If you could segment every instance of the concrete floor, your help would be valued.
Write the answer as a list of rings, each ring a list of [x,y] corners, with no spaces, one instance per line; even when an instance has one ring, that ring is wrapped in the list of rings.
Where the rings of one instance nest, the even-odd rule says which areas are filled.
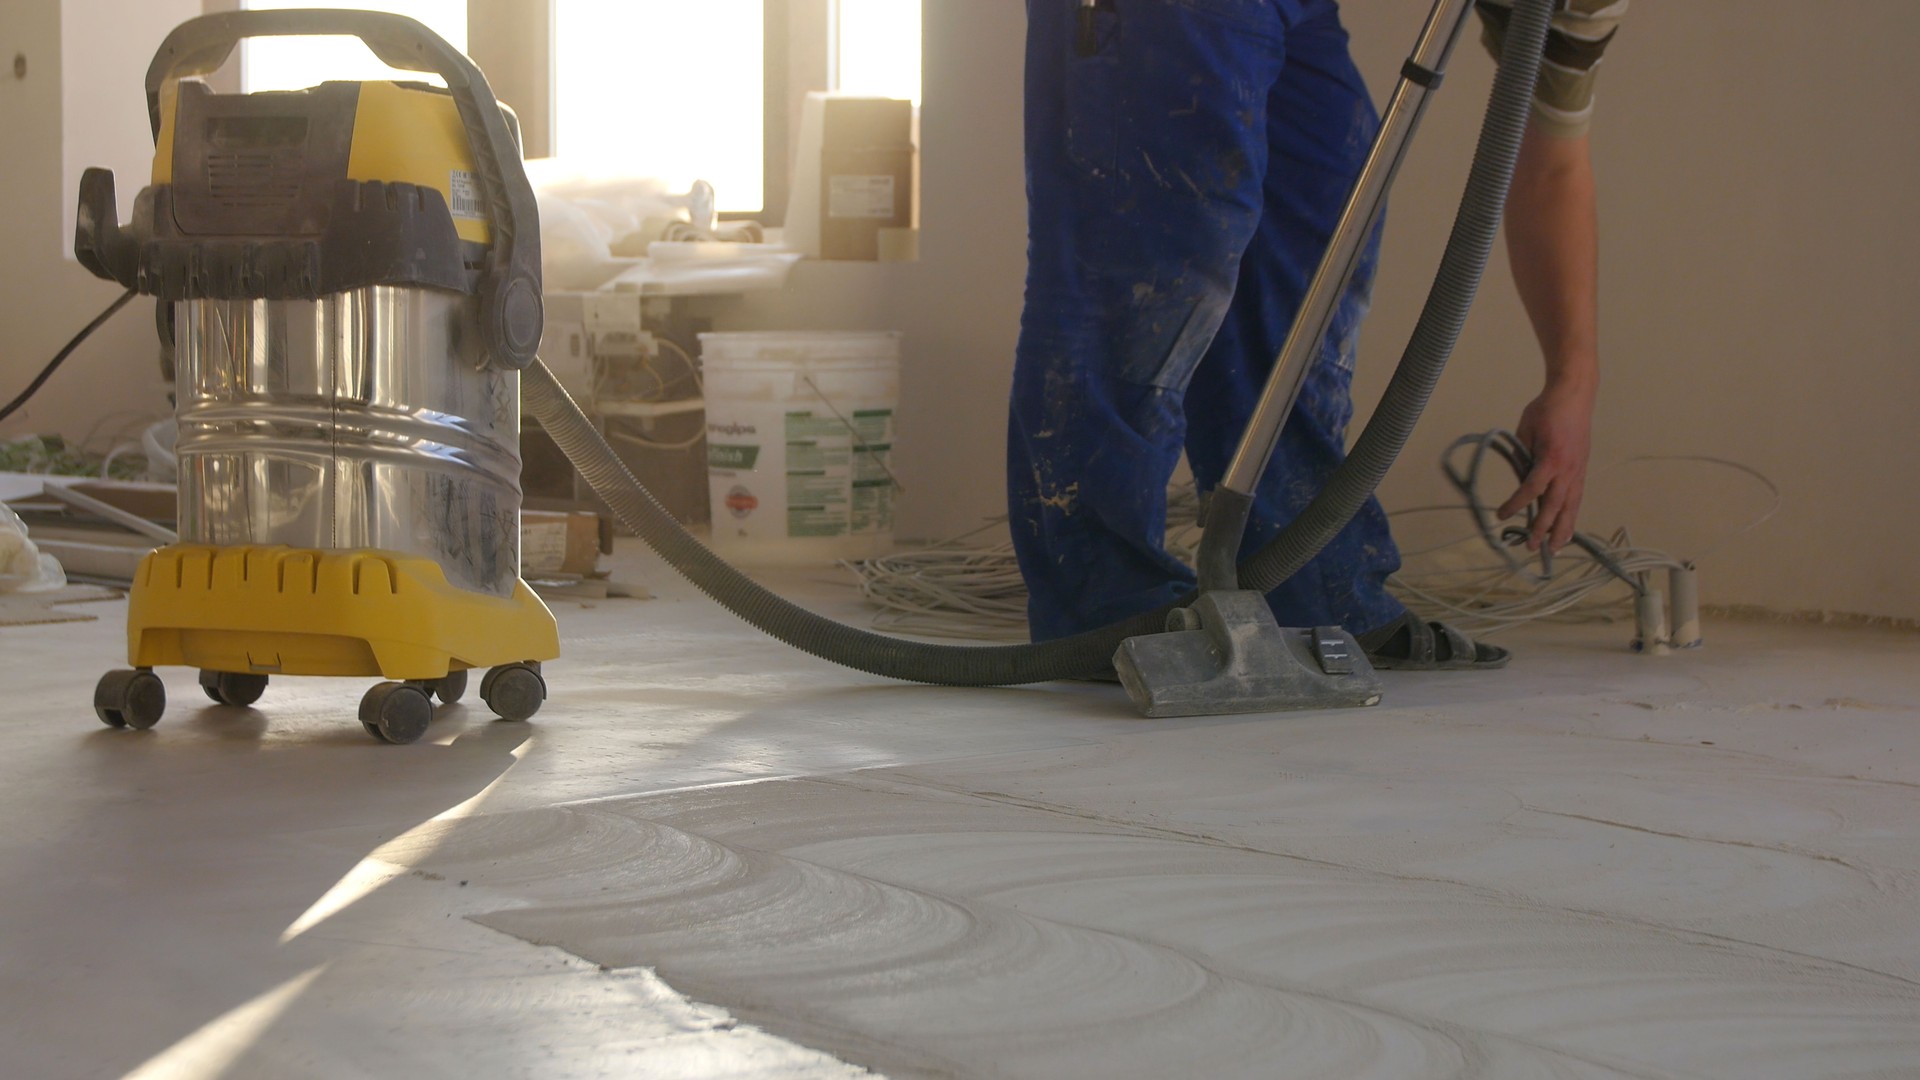
[[[764,641],[638,555],[622,557],[662,598],[558,606],[567,657],[549,668],[555,697],[532,724],[493,723],[477,705],[444,708],[426,742],[402,749],[372,743],[352,718],[361,683],[286,680],[254,711],[209,707],[186,671],[167,672],[171,711],[152,733],[108,731],[90,716],[91,683],[121,649],[123,604],[97,604],[100,622],[0,630],[7,682],[0,807],[0,1076],[834,1077],[860,1075],[1392,1077],[1917,1077],[1920,1064],[1920,640],[1834,628],[1716,625],[1703,652],[1658,659],[1624,653],[1625,628],[1544,628],[1514,637],[1519,659],[1502,674],[1390,676],[1386,705],[1362,712],[1145,722],[1112,687],[1074,684],[987,692],[906,687],[846,672]],[[856,614],[849,591],[797,575],[781,582],[824,611]]]

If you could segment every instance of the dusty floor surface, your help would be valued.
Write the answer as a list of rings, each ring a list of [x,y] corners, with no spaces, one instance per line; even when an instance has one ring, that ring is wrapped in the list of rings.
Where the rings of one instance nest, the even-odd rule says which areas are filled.
[[[152,733],[111,732],[90,717],[91,684],[121,648],[123,604],[95,605],[101,622],[0,630],[6,685],[0,792],[0,1076],[842,1077],[862,1074],[1060,1077],[1920,1077],[1920,640],[1888,634],[1804,627],[1713,626],[1704,652],[1660,659],[1625,654],[1623,628],[1546,629],[1515,638],[1520,658],[1503,674],[1389,676],[1387,704],[1364,712],[1144,722],[1104,685],[973,691],[904,687],[842,671],[763,641],[641,559],[628,559],[663,598],[558,606],[567,657],[549,668],[555,697],[531,725],[493,723],[479,705],[444,707],[425,743],[401,749],[372,743],[352,717],[362,683],[289,679],[252,711],[209,706],[186,671],[167,672],[170,714]],[[846,593],[787,577],[817,608],[853,613]]]

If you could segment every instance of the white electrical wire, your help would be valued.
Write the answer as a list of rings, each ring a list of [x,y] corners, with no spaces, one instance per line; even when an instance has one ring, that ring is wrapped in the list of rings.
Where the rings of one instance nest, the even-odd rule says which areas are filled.
[[[113,466],[123,457],[129,455],[143,459],[143,469],[138,479],[155,482],[175,482],[179,471],[177,456],[163,441],[162,434],[171,431],[177,422],[169,417],[145,426],[138,440],[122,442],[114,446],[101,462],[98,475],[103,479],[111,479]]]
[[[97,446],[101,441],[105,441],[110,448],[134,439],[137,430],[142,430],[154,422],[152,411],[131,409],[113,411],[100,415],[80,438],[70,443],[74,448],[84,450]],[[109,430],[108,424],[118,424]]]
[[[142,445],[136,442],[118,444],[107,453],[100,466],[98,475],[102,479],[109,479],[113,464],[123,455],[130,454],[144,457],[145,451]],[[152,474],[149,468],[146,473]]]
[[[657,384],[657,389],[642,396],[641,401],[660,402],[679,400],[668,396],[673,388],[683,382],[691,382],[696,397],[704,397],[704,385],[698,364],[687,350],[669,338],[656,335],[654,339],[659,345],[670,349],[679,356],[684,368],[683,373],[667,378],[654,368],[652,358],[642,355],[639,368]],[[613,439],[646,449],[661,451],[683,451],[697,446],[705,437],[704,423],[694,434],[678,441],[661,441],[610,427],[607,433]],[[608,396],[604,393],[607,376],[605,364],[595,363],[594,370],[596,400]]]
[[[1633,590],[1593,554],[1572,545],[1559,552],[1553,572],[1544,578],[1520,567],[1502,551],[1498,560],[1422,569],[1420,564],[1460,548],[1485,549],[1484,530],[1478,527],[1474,533],[1417,550],[1402,552],[1403,569],[1388,580],[1389,589],[1419,617],[1447,621],[1468,635],[1488,635],[1536,620],[1571,621],[1613,621],[1632,617]],[[1630,576],[1691,567],[1696,560],[1684,560],[1665,552],[1635,545],[1624,527],[1603,541],[1591,535],[1587,537],[1616,568]],[[1772,519],[1782,505],[1779,488],[1761,472],[1738,462],[1698,455],[1644,455],[1618,463],[1696,462],[1728,468],[1752,477],[1765,487],[1771,500],[1767,509],[1706,548],[1708,554]],[[1477,519],[1482,509],[1476,497],[1460,505],[1415,507],[1388,515],[1395,518],[1424,513],[1465,510]]]
[[[876,629],[919,636],[976,640],[1024,641],[1028,638],[1027,593],[1010,540],[984,541],[981,534],[1003,531],[1007,518],[1001,515],[968,532],[943,541],[876,559],[842,563],[857,577],[863,596],[882,611],[872,621]],[[1199,499],[1191,485],[1176,485],[1168,490],[1167,550],[1191,562],[1198,537]]]
[[[148,426],[142,433],[141,441],[148,463],[150,478],[158,481],[167,482],[176,480],[178,475],[178,459],[174,449],[177,439],[177,424],[174,418],[168,417]]]
[[[1723,536],[1694,558],[1695,562],[1718,551],[1733,541],[1756,529],[1774,517],[1782,507],[1783,499],[1780,489],[1771,479],[1757,469],[1736,461],[1705,455],[1642,455],[1625,459],[1602,471],[1608,473],[1621,466],[1646,463],[1697,463],[1726,468],[1742,473],[1759,482],[1767,490],[1771,501],[1769,507],[1757,517]]]
[[[1391,591],[1420,617],[1446,621],[1469,635],[1487,635],[1538,620],[1575,622],[1631,619],[1634,591],[1598,558],[1572,545],[1557,555],[1552,575],[1537,583],[1502,558],[1447,563],[1441,556],[1486,548],[1477,531],[1403,554],[1403,569],[1387,582]],[[980,640],[1025,640],[1027,593],[1009,541],[982,542],[979,535],[1005,526],[1000,516],[969,533],[887,557],[843,564],[857,576],[863,596],[881,610],[874,620],[875,628],[923,636]],[[1635,544],[1624,527],[1604,539],[1587,536],[1606,558],[1629,577],[1691,565],[1672,554]],[[1190,484],[1169,488],[1167,550],[1191,564],[1199,537],[1199,498]],[[1759,481],[1772,499],[1768,509],[1706,548],[1713,553],[1772,518],[1782,505],[1779,488],[1759,470],[1711,456],[1637,456],[1618,463],[1696,462],[1733,469]],[[1389,515],[1396,518],[1425,513],[1472,513],[1468,502],[1410,508]]]
[[[1000,529],[1006,519],[1001,516],[967,533],[916,549],[874,559],[841,563],[856,575],[863,597],[882,610],[873,621],[877,629],[923,636],[983,640],[1023,640],[1027,637],[1026,593],[1010,540],[984,544],[976,537]]]
[[[638,435],[609,426],[606,433],[611,439],[646,449],[660,451],[684,451],[697,446],[705,437],[704,430],[677,442],[665,442]]]
[[[1471,635],[1487,635],[1535,620],[1580,621],[1612,621],[1630,615],[1634,592],[1614,571],[1582,549],[1568,547],[1561,552],[1553,575],[1542,582],[1517,572],[1504,561],[1485,561],[1464,566],[1427,570],[1405,567],[1388,581],[1389,590],[1410,609],[1423,618],[1444,621]],[[1597,545],[1614,565],[1630,576],[1661,570],[1686,569],[1686,564],[1668,553],[1633,546],[1623,530]],[[1474,534],[1428,550],[1434,553],[1462,546],[1483,547],[1480,536]]]

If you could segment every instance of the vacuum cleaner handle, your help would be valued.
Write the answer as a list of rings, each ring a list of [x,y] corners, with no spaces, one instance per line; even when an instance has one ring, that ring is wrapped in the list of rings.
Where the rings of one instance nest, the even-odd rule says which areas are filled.
[[[250,37],[337,35],[357,37],[383,62],[397,69],[435,73],[446,80],[464,125],[487,206],[493,241],[479,289],[482,322],[492,363],[507,370],[524,370],[535,358],[544,326],[537,204],[512,133],[486,79],[472,61],[416,19],[390,13],[344,9],[289,9],[224,12],[193,18],[174,29],[163,42],[147,72],[146,89],[150,120],[156,140],[160,130],[160,92],[166,81],[218,70],[241,40]]]

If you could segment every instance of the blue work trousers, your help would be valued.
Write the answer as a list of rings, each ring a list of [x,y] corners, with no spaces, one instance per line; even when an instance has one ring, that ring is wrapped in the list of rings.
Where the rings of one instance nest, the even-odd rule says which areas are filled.
[[[1096,12],[1090,49],[1082,46],[1078,0],[1028,0],[1026,151],[1029,204],[1029,269],[1010,411],[1008,467],[1012,537],[1030,592],[1030,629],[1035,641],[1061,637],[1156,608],[1194,588],[1194,572],[1164,549],[1165,489],[1183,447],[1203,493],[1221,481],[1378,127],[1378,115],[1351,59],[1334,0],[1116,0]],[[1357,333],[1368,306],[1379,245],[1373,236],[1258,490],[1242,557],[1264,545],[1301,511],[1344,457]],[[1371,499],[1354,521],[1308,565],[1269,596],[1281,625],[1342,625],[1357,633],[1383,625],[1405,612],[1383,586],[1400,561],[1381,507]]]

